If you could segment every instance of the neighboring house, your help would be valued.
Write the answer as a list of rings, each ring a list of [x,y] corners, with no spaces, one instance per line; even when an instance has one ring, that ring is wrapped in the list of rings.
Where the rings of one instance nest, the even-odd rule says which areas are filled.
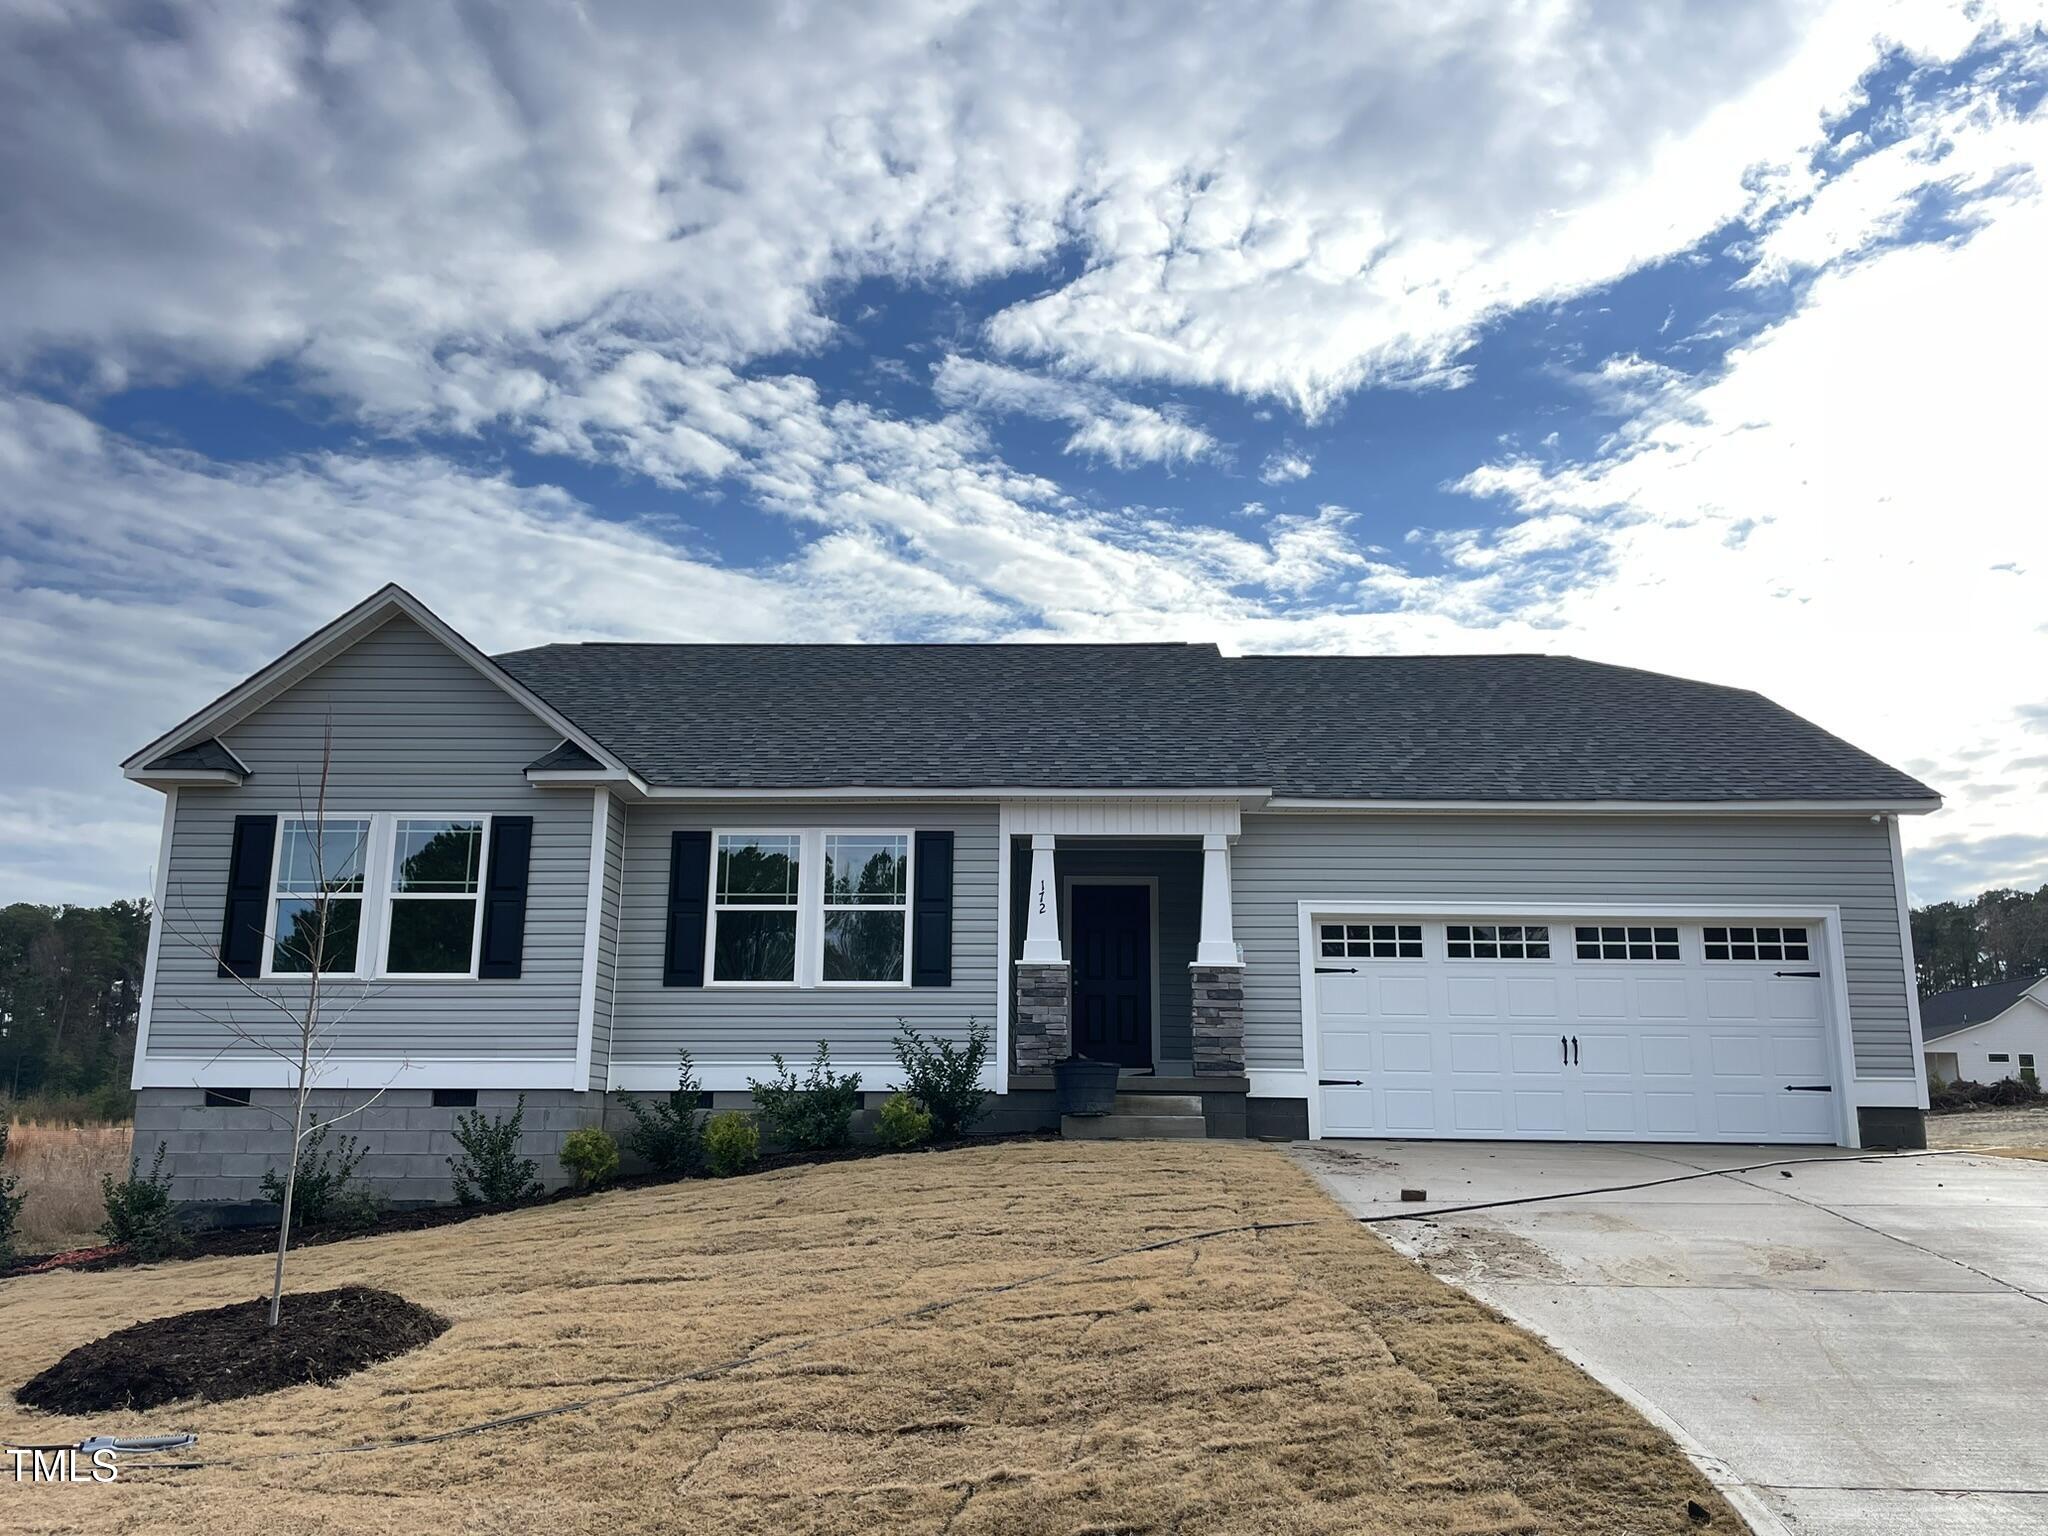
[[[1930,1081],[1989,1083],[2031,1072],[2039,1082],[2043,1063],[2048,1061],[2048,975],[2033,979],[1954,989],[1925,998],[1920,1002],[1926,1074]]]
[[[1939,806],[1928,788],[1753,693],[1551,656],[1226,658],[1210,645],[554,645],[488,658],[398,587],[387,587],[135,755],[125,773],[166,793],[157,905],[134,1068],[140,1150],[166,1139],[181,1197],[246,1197],[282,1143],[266,1105],[284,1101],[280,1024],[254,997],[294,998],[307,983],[277,965],[310,879],[309,806],[329,733],[328,872],[341,867],[346,937],[322,1086],[335,1104],[386,1096],[348,1125],[372,1150],[363,1172],[405,1197],[443,1194],[452,1117],[527,1093],[529,1143],[552,1180],[561,1135],[605,1116],[607,1094],[668,1090],[684,1049],[718,1105],[740,1105],[774,1052],[800,1063],[821,1039],[875,1091],[896,1080],[889,1047],[899,1021],[957,1040],[973,1018],[994,1027],[992,1128],[1053,1125],[1050,1065],[1071,1051],[1124,1064],[1133,1090],[1197,1097],[1215,1135],[1917,1143],[1925,1097],[1896,820]]]

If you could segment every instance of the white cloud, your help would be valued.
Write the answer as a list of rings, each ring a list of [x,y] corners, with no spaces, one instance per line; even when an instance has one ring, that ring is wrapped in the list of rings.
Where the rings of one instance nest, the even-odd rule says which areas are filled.
[[[1749,1],[1692,11],[1415,3],[1379,9],[1371,26],[1284,4],[1190,28],[1181,13],[895,2],[857,10],[653,6],[521,8],[517,18],[432,7],[169,6],[153,12],[83,1],[12,9],[0,23],[0,176],[13,218],[0,252],[0,361],[78,347],[102,382],[282,361],[379,422],[457,427],[530,417],[580,451],[577,399],[599,415],[635,406],[591,394],[635,352],[691,370],[814,347],[831,337],[827,287],[871,275],[955,285],[1038,265],[1064,246],[1087,257],[1079,273],[996,317],[995,342],[1099,375],[1219,386],[1319,412],[1362,381],[1458,381],[1457,353],[1489,314],[1592,284],[1686,246],[1763,195],[1795,190],[1823,108],[1845,104],[1883,37],[1953,56],[1988,12],[1924,0]],[[672,439],[627,436],[631,459],[665,476],[714,471],[722,455],[690,422]],[[644,372],[611,382],[666,406],[664,382]],[[1748,175],[1759,162],[1791,168],[1774,183]]]
[[[944,406],[992,414],[1017,413],[1070,423],[1075,429],[1064,446],[1065,452],[1098,457],[1120,467],[1141,462],[1180,464],[1214,456],[1217,447],[1210,435],[1172,410],[1143,405],[1119,397],[1099,385],[1020,370],[952,354],[934,367],[933,389]]]
[[[1259,477],[1264,484],[1275,485],[1304,479],[1312,473],[1312,460],[1307,454],[1290,449],[1273,452],[1266,457],[1260,468]]]

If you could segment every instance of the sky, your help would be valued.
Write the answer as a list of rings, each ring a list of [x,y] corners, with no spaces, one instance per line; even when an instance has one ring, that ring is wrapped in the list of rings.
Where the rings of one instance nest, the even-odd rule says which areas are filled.
[[[401,582],[487,651],[559,640],[1206,640],[1232,652],[1553,652],[1752,687],[1927,781],[1947,806],[1903,826],[1915,902],[2048,882],[2048,527],[2042,476],[2048,342],[2048,0],[1711,3],[1053,4],[872,0],[810,5],[15,2],[0,13],[0,899],[101,902],[147,892],[161,800],[118,776],[118,760],[388,580]]]

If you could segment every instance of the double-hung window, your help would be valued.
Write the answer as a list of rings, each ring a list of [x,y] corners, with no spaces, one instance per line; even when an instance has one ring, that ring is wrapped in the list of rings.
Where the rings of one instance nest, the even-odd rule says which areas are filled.
[[[910,839],[904,833],[825,833],[820,978],[825,983],[901,984],[905,977]]]
[[[372,822],[369,818],[284,818],[280,826],[276,858],[266,973],[280,975],[320,973],[347,976],[358,975],[365,879]]]
[[[480,891],[485,829],[481,819],[399,818],[395,821],[385,913],[384,974],[392,976],[473,976],[480,937]]]
[[[801,834],[724,832],[715,835],[710,980],[715,983],[788,984],[795,982],[803,867]]]

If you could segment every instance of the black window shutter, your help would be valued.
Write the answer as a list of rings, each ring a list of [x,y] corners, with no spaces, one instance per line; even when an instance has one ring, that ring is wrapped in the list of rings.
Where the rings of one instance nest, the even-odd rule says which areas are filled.
[[[945,987],[951,984],[954,834],[950,831],[920,831],[915,834],[915,855],[911,982],[914,987]]]
[[[523,942],[528,893],[533,820],[531,816],[495,816],[491,819],[487,875],[483,905],[483,929],[478,974],[482,979],[518,979],[522,973]],[[603,857],[604,849],[593,849],[592,857]]]
[[[242,815],[235,818],[217,971],[220,977],[260,977],[277,819],[269,815]]]
[[[705,980],[705,936],[709,896],[711,833],[707,830],[679,830],[672,833],[670,876],[664,958],[663,985],[667,987],[702,987]]]

